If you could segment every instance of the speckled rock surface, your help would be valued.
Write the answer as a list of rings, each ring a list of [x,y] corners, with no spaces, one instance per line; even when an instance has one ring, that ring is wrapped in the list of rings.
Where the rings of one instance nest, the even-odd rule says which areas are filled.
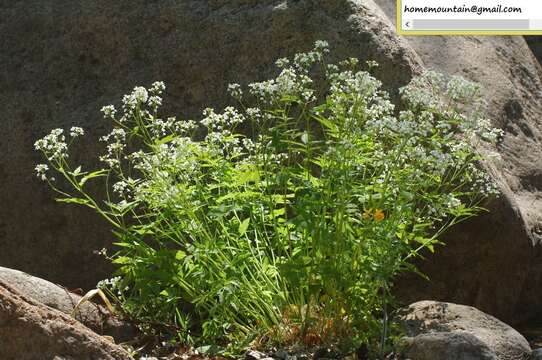
[[[35,277],[23,272],[11,269],[0,267],[0,281],[7,284],[22,295],[52,308],[58,310],[67,315],[72,316],[75,307],[81,298],[78,294],[73,293],[64,288],[43,279]],[[89,301],[81,304],[74,315],[75,319],[91,329],[98,334],[111,336],[118,341],[125,341],[129,340],[134,336],[135,332],[133,327],[117,319],[105,308]]]
[[[15,0],[0,2],[2,40],[0,46],[0,102],[3,108],[3,124],[0,128],[0,151],[3,157],[0,166],[0,266],[15,268],[72,288],[91,288],[110,273],[111,267],[93,251],[110,245],[114,240],[106,224],[89,210],[54,202],[52,191],[34,177],[33,168],[40,158],[33,150],[34,141],[56,127],[83,126],[89,135],[78,149],[82,155],[73,161],[94,159],[102,149],[96,140],[107,131],[98,109],[119,99],[137,85],[148,85],[156,80],[166,81],[168,88],[164,103],[170,105],[169,112],[184,117],[196,117],[207,106],[221,107],[232,102],[226,92],[227,84],[233,82],[244,83],[268,77],[275,71],[274,61],[279,57],[310,49],[316,39],[326,39],[332,44],[335,56],[340,59],[352,56],[379,61],[382,65],[381,76],[389,88],[404,85],[412,75],[416,56],[397,38],[384,15],[372,1],[327,0],[323,1],[265,1],[257,0],[213,1],[151,1]]]
[[[82,360],[124,360],[131,359],[128,353],[119,346],[96,334],[75,320],[57,310],[48,307],[22,295],[8,285],[0,281],[0,358],[7,360],[77,359]]]
[[[501,155],[502,160],[487,164],[503,194],[501,198],[486,205],[490,212],[459,225],[444,237],[447,246],[438,248],[437,254],[420,263],[422,271],[430,275],[431,282],[424,282],[415,277],[401,280],[399,292],[406,304],[425,298],[472,305],[481,310],[511,324],[542,320],[542,190],[542,68],[522,36],[411,36],[403,38],[421,59],[425,67],[450,75],[459,75],[482,84],[488,104],[488,117],[492,119],[494,125],[504,130],[505,134],[503,140],[495,150]],[[391,23],[395,21],[395,0],[375,0],[388,15]]]
[[[405,353],[406,357],[415,360],[524,360],[529,358],[531,350],[526,339],[512,328],[499,320],[472,307],[448,303],[429,301],[420,301],[400,310],[400,315],[406,331],[406,340],[409,345]]]

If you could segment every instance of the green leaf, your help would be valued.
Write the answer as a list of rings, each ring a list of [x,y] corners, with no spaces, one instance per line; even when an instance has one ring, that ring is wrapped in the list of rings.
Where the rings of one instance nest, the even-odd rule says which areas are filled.
[[[94,178],[106,176],[108,174],[108,170],[104,169],[103,169],[93,172],[92,172],[82,178],[81,179],[79,182],[79,186],[82,187],[83,187],[85,183],[89,180]]]
[[[243,236],[246,232],[248,228],[250,222],[250,218],[247,218],[240,223],[238,231],[239,231],[239,235]]]
[[[275,218],[284,215],[286,213],[286,209],[284,207],[282,208],[276,209],[272,211],[272,218]]]
[[[169,135],[164,137],[160,139],[155,142],[155,145],[162,145],[171,142],[175,137],[175,135],[171,134]]]
[[[81,198],[77,198],[73,197],[74,198],[60,198],[54,199],[58,202],[63,203],[67,203],[84,205],[88,206],[90,203],[90,201],[86,199]]]
[[[118,264],[129,264],[132,260],[128,257],[124,256],[120,256],[118,257],[112,261],[113,263]]]
[[[81,174],[82,167],[80,166],[78,166],[72,173],[73,176],[77,176]]]
[[[259,173],[255,170],[250,170],[248,171],[243,171],[238,174],[237,182],[241,185],[243,185],[252,182],[258,182],[260,178]]]

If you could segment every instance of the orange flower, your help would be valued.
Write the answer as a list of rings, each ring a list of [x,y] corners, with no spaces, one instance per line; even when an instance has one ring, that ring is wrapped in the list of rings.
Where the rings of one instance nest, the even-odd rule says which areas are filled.
[[[384,220],[385,216],[383,210],[379,209],[378,208],[373,210],[372,208],[368,208],[370,209],[366,209],[362,215],[362,218],[366,220],[372,217],[376,222],[380,222],[380,221]]]
[[[374,212],[373,216],[375,221],[378,222],[384,220],[385,216],[384,212],[380,209],[376,209]]]

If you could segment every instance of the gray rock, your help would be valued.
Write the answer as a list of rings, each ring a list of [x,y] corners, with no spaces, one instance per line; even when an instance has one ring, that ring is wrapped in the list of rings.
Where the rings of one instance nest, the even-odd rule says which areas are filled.
[[[70,316],[72,316],[74,308],[81,298],[81,296],[70,292],[66,289],[47,281],[16,270],[0,267],[0,281],[7,284],[24,296],[50,307]],[[75,318],[83,324],[99,334],[108,335],[113,337],[118,341],[126,341],[132,338],[135,332],[132,327],[113,317],[107,310],[100,306],[91,302],[84,302],[78,309]]]
[[[253,350],[251,350],[246,353],[245,358],[247,360],[260,360],[268,358],[267,354],[263,353],[259,351]]]
[[[531,354],[530,360],[542,360],[542,348],[537,348],[539,349],[534,349]]]
[[[107,360],[123,360],[132,359],[128,353],[119,346],[98,335],[74,319],[57,310],[51,308],[24,296],[0,280],[0,358],[7,360],[73,359],[84,360],[100,359]]]
[[[407,348],[404,355],[415,360],[523,360],[528,359],[531,350],[526,339],[514,329],[499,320],[472,307],[457,304],[428,301],[420,301],[400,310],[399,315],[405,327]]]
[[[540,291],[542,284],[542,245],[542,153],[542,69],[522,36],[412,36],[403,38],[421,59],[426,67],[451,75],[460,75],[483,85],[488,104],[488,115],[495,125],[505,131],[504,139],[496,150],[503,159],[487,165],[502,193],[502,197],[486,205],[490,212],[459,225],[443,237],[446,246],[437,248],[437,254],[421,262],[421,270],[429,275],[431,282],[420,281],[416,276],[400,281],[400,294],[405,304],[426,298],[472,305],[511,324],[523,323],[541,316],[542,302]],[[396,0],[375,0],[388,15],[390,22],[395,22]]]
[[[281,349],[273,353],[273,358],[281,360],[289,360],[291,357],[288,352],[282,349]]]

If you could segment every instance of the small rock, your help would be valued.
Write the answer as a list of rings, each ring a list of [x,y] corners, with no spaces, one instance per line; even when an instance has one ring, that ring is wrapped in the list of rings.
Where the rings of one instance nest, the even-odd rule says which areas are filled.
[[[132,358],[123,348],[101,337],[74,319],[57,310],[53,309],[25,296],[0,280],[0,358],[5,359],[29,360],[46,359],[72,359],[89,360],[93,359],[110,360],[128,360]]]
[[[448,303],[429,301],[420,301],[400,310],[399,314],[405,328],[407,336],[405,339],[406,345],[405,355],[415,360],[473,360],[520,360],[527,359],[531,352],[530,346],[525,338],[515,330],[499,320],[472,307]]]
[[[48,281],[17,270],[0,267],[0,281],[4,282],[23,295],[52,308],[60,311],[72,317],[73,309],[82,297],[78,295],[70,292],[68,290]],[[85,302],[79,308],[74,318],[100,335],[107,335],[112,337],[118,342],[123,342],[132,339],[136,333],[135,327],[119,320],[110,314],[106,309],[92,302]]]
[[[268,358],[267,354],[255,350],[251,350],[247,352],[245,356],[246,360],[262,360]]]
[[[539,349],[535,349],[532,351],[530,360],[542,360],[542,348],[537,348]]]
[[[283,351],[282,349],[277,351],[273,354],[273,358],[281,360],[291,360],[291,358],[288,353],[284,350]]]

